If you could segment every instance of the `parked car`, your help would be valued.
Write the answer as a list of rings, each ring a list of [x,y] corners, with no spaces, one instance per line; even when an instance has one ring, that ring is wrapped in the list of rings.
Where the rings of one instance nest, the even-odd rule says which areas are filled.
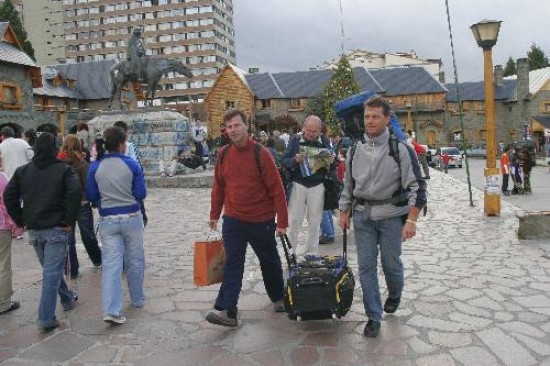
[[[531,161],[534,167],[536,164],[536,148],[535,144],[531,141],[530,140],[526,140],[524,141],[517,141],[512,144],[516,152],[521,152],[527,149],[531,158]]]
[[[458,148],[456,147],[441,147],[440,150],[441,154],[451,155],[451,159],[449,162],[448,167],[452,167],[451,166],[455,167],[462,168],[462,161],[463,159],[462,154]]]
[[[487,153],[486,150],[486,145],[484,144],[477,144],[466,150],[467,155],[470,157],[479,157],[486,158]]]

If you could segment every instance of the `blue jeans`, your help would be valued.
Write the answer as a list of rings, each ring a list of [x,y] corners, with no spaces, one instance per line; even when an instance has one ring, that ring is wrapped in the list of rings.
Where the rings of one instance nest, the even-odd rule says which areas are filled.
[[[334,225],[332,211],[328,210],[323,211],[323,212],[321,224],[321,236],[323,236],[334,239],[335,234],[334,229]]]
[[[135,213],[124,215],[105,216],[100,218],[99,231],[102,243],[102,313],[118,316],[122,313],[122,270],[125,269],[130,293],[131,304],[135,307],[140,307],[144,305],[145,297],[143,289],[143,284],[145,264],[143,233],[143,220],[140,211]]]
[[[226,216],[223,219],[222,233],[226,257],[226,264],[224,272],[224,279],[215,303],[215,309],[236,312],[238,300],[242,284],[247,244],[249,243],[259,260],[264,284],[269,298],[274,302],[284,298],[284,286],[281,260],[277,250],[275,236],[275,220],[258,223],[250,223]]]
[[[68,233],[58,228],[52,228],[41,230],[29,230],[29,239],[30,243],[34,248],[38,258],[43,268],[43,282],[38,314],[39,327],[49,327],[55,324],[56,318],[55,312],[57,301],[57,294],[59,294],[63,308],[71,308],[75,295],[68,287],[63,276],[63,269],[67,254],[68,242]]]
[[[77,218],[77,222],[80,232],[81,239],[92,263],[97,266],[101,265],[101,250],[99,247],[94,229],[93,214],[91,206],[89,203],[81,207]],[[79,264],[77,256],[76,247],[75,228],[74,226],[69,237],[69,267],[71,276],[76,277],[78,274]]]
[[[353,215],[353,221],[359,269],[359,276],[363,293],[363,301],[366,314],[371,320],[381,321],[383,311],[377,273],[377,267],[378,247],[380,247],[382,266],[388,291],[388,297],[393,298],[400,297],[404,286],[404,268],[400,258],[402,246],[401,237],[403,222],[401,217],[397,217],[375,221],[364,219],[362,211],[355,211]]]

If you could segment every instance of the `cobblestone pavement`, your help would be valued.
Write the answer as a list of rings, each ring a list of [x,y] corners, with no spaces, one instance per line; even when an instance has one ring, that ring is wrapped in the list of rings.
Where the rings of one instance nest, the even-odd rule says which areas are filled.
[[[291,322],[284,314],[274,313],[263,286],[257,260],[249,251],[239,307],[242,312],[242,326],[237,329],[227,329],[209,324],[203,318],[215,299],[218,286],[196,288],[192,280],[193,241],[205,238],[209,198],[209,189],[151,189],[147,204],[150,222],[146,230],[147,270],[145,284],[148,299],[143,309],[132,309],[126,301],[127,324],[117,327],[106,325],[100,318],[100,273],[94,271],[80,244],[81,276],[72,284],[79,293],[78,306],[70,312],[57,312],[63,326],[49,334],[39,333],[36,323],[40,281],[39,266],[31,247],[21,242],[13,241],[15,297],[23,303],[20,309],[0,317],[0,365],[176,365],[517,365],[550,365],[550,267],[549,244],[520,242],[516,239],[518,209],[504,202],[500,218],[483,217],[483,192],[473,191],[477,207],[470,208],[465,184],[449,176],[434,172],[429,182],[430,200],[428,215],[420,220],[418,237],[404,245],[403,254],[407,279],[401,307],[396,313],[385,317],[379,338],[367,339],[361,335],[365,321],[359,285],[356,290],[353,309],[342,321]],[[325,253],[337,253],[341,247],[340,237],[335,244],[321,246]],[[356,255],[352,241],[350,257],[352,266],[356,269]]]

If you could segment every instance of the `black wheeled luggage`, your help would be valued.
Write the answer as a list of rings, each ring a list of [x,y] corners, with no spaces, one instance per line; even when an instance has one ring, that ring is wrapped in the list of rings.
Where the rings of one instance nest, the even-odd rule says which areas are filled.
[[[299,262],[286,235],[281,237],[288,266],[288,277],[285,288],[285,309],[290,319],[295,320],[314,320],[340,318],[346,315],[352,305],[355,282],[352,270],[347,266],[347,236],[344,230],[344,247],[342,256],[307,256]]]

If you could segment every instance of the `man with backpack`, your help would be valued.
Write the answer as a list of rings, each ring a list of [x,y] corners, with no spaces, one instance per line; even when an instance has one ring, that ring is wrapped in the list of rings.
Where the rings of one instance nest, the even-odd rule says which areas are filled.
[[[275,234],[280,235],[285,234],[288,223],[285,193],[279,174],[269,151],[249,138],[247,133],[248,127],[245,114],[239,110],[229,110],[223,118],[231,142],[221,150],[218,156],[211,196],[211,205],[209,225],[211,230],[216,230],[222,210],[224,211],[222,231],[226,260],[222,284],[215,302],[214,310],[207,315],[206,320],[211,323],[234,328],[239,325],[237,304],[242,286],[246,249],[249,243],[259,259],[265,288],[276,312],[284,312],[284,285],[281,261],[276,246]]]
[[[387,127],[391,117],[391,109],[389,104],[384,98],[374,97],[364,103],[364,116],[365,134],[362,140],[351,147],[347,158],[344,185],[340,201],[340,225],[344,228],[349,228],[351,219],[353,221],[360,280],[363,291],[363,301],[368,320],[363,333],[368,337],[377,337],[383,312],[394,313],[399,306],[404,283],[404,269],[400,258],[402,242],[415,236],[418,215],[426,203],[426,183],[422,178],[419,164],[413,149],[406,144],[399,142]],[[381,253],[381,260],[388,290],[388,296],[383,307],[382,306],[377,274],[377,260],[379,248]]]

